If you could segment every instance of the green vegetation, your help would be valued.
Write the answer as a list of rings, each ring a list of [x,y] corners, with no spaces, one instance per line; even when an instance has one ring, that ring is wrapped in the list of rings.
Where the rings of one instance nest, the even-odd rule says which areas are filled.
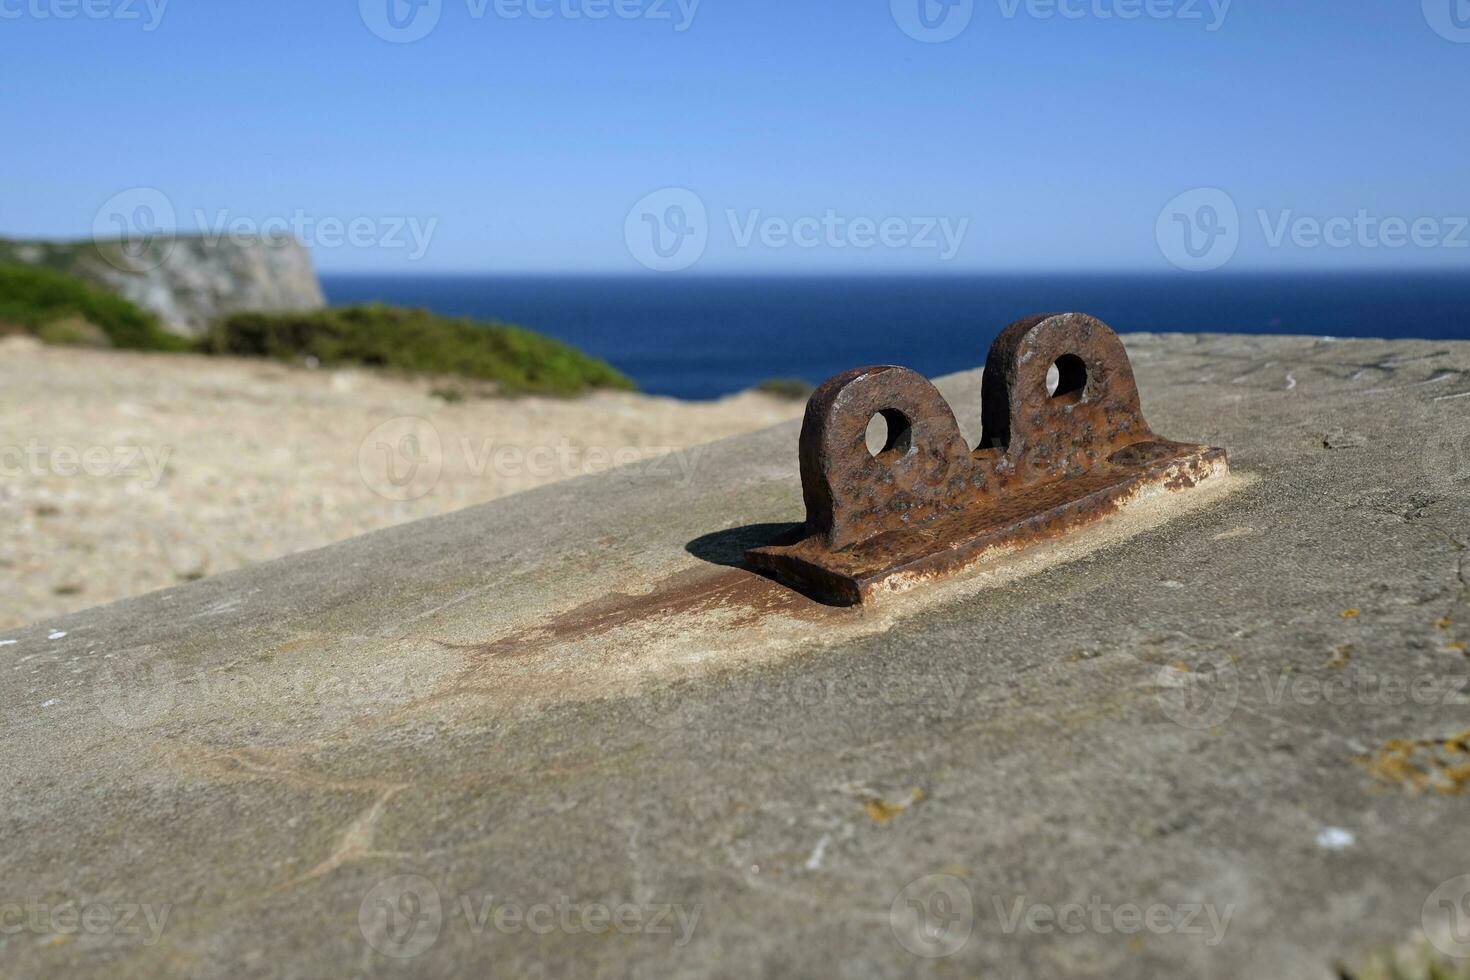
[[[101,259],[101,253],[93,243],[81,241],[18,241],[0,238],[0,263],[43,267],[53,271],[76,275],[78,268],[88,262]]]
[[[754,390],[781,398],[797,401],[808,399],[815,389],[813,385],[799,379],[787,378],[772,378],[764,381],[757,385]]]
[[[35,330],[35,336],[45,343],[49,345],[106,348],[114,346],[106,332],[90,321],[80,316],[68,316],[40,324]]]
[[[49,243],[20,256],[21,244],[0,240],[0,334],[22,332],[53,344],[264,357],[325,365],[360,365],[432,376],[453,377],[482,385],[442,385],[434,393],[448,402],[460,401],[470,393],[573,395],[599,388],[633,390],[634,383],[610,365],[562,343],[516,326],[442,317],[425,310],[373,305],[287,313],[241,313],[226,317],[196,342],[165,331],[155,315],[75,275],[90,246]],[[22,265],[17,258],[40,263]]]
[[[73,277],[45,268],[0,264],[0,333],[17,331],[34,334],[49,342],[59,343],[106,344],[120,348],[175,351],[189,349],[189,342],[165,331],[154,316],[121,297],[96,289]]]
[[[354,364],[428,375],[452,375],[493,382],[500,394],[532,394],[573,395],[595,388],[633,389],[633,383],[610,365],[562,343],[518,327],[438,316],[428,311],[375,304],[293,313],[239,313],[223,319],[200,343],[206,353],[267,357],[294,362],[310,358],[324,366]]]
[[[43,268],[77,277],[94,285],[105,286],[105,277],[101,272],[126,270],[140,263],[157,264],[166,250],[179,244],[192,241],[195,236],[159,235],[145,241],[125,241],[118,239],[60,241],[0,239],[0,263],[24,265]]]

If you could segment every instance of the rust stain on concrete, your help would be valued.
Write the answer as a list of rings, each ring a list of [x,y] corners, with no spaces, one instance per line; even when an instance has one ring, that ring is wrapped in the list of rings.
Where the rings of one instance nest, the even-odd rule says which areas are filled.
[[[826,606],[780,584],[738,567],[720,570],[692,569],[668,576],[645,594],[617,592],[581,603],[538,624],[485,643],[464,645],[444,644],[447,648],[471,653],[477,657],[501,659],[526,657],[553,647],[603,635],[618,629],[660,620],[677,621],[718,610],[727,614],[722,623],[728,628],[748,627],[775,613],[811,622],[840,621],[862,615],[857,611]]]

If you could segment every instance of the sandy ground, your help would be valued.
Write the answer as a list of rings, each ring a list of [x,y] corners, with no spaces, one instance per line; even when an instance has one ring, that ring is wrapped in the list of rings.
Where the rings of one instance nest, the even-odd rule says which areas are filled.
[[[750,392],[702,404],[623,393],[603,393],[576,400],[475,398],[451,404],[431,393],[434,383],[354,370],[316,371],[259,361],[49,348],[17,337],[0,343],[0,630],[329,543],[375,529],[457,509],[564,478],[624,465],[632,479],[685,480],[699,463],[701,443],[797,417],[802,404]]]

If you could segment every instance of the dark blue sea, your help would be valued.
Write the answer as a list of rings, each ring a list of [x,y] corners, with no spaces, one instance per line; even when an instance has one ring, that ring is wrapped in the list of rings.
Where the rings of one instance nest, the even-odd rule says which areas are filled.
[[[1120,331],[1220,331],[1393,338],[1470,339],[1470,274],[1466,272],[1269,274],[911,277],[791,277],[322,276],[331,304],[377,301],[428,308],[438,313],[521,324],[609,360],[648,392],[692,399],[716,398],[777,376],[815,382],[853,366],[896,362],[931,376],[980,366],[996,333],[1014,319],[1033,313],[1072,310],[1092,313]]]

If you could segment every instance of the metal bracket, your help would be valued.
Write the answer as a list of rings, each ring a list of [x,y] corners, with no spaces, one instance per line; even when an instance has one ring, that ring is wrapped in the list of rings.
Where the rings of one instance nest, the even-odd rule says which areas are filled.
[[[810,397],[800,436],[799,452],[806,522],[797,540],[753,549],[746,554],[750,566],[825,601],[848,605],[958,571],[1000,550],[1010,550],[1062,534],[1103,517],[1149,491],[1181,491],[1228,470],[1225,450],[1164,440],[1151,430],[1142,414],[1131,366],[1121,340],[1106,324],[1082,313],[1039,315],[1010,324],[990,348],[981,385],[982,443],[971,452],[946,401],[930,381],[905,367],[879,366],[852,370],[829,379]],[[887,444],[875,455],[867,449],[866,430],[876,414],[887,421]],[[1057,369],[1054,389],[1047,382],[1052,367]]]

